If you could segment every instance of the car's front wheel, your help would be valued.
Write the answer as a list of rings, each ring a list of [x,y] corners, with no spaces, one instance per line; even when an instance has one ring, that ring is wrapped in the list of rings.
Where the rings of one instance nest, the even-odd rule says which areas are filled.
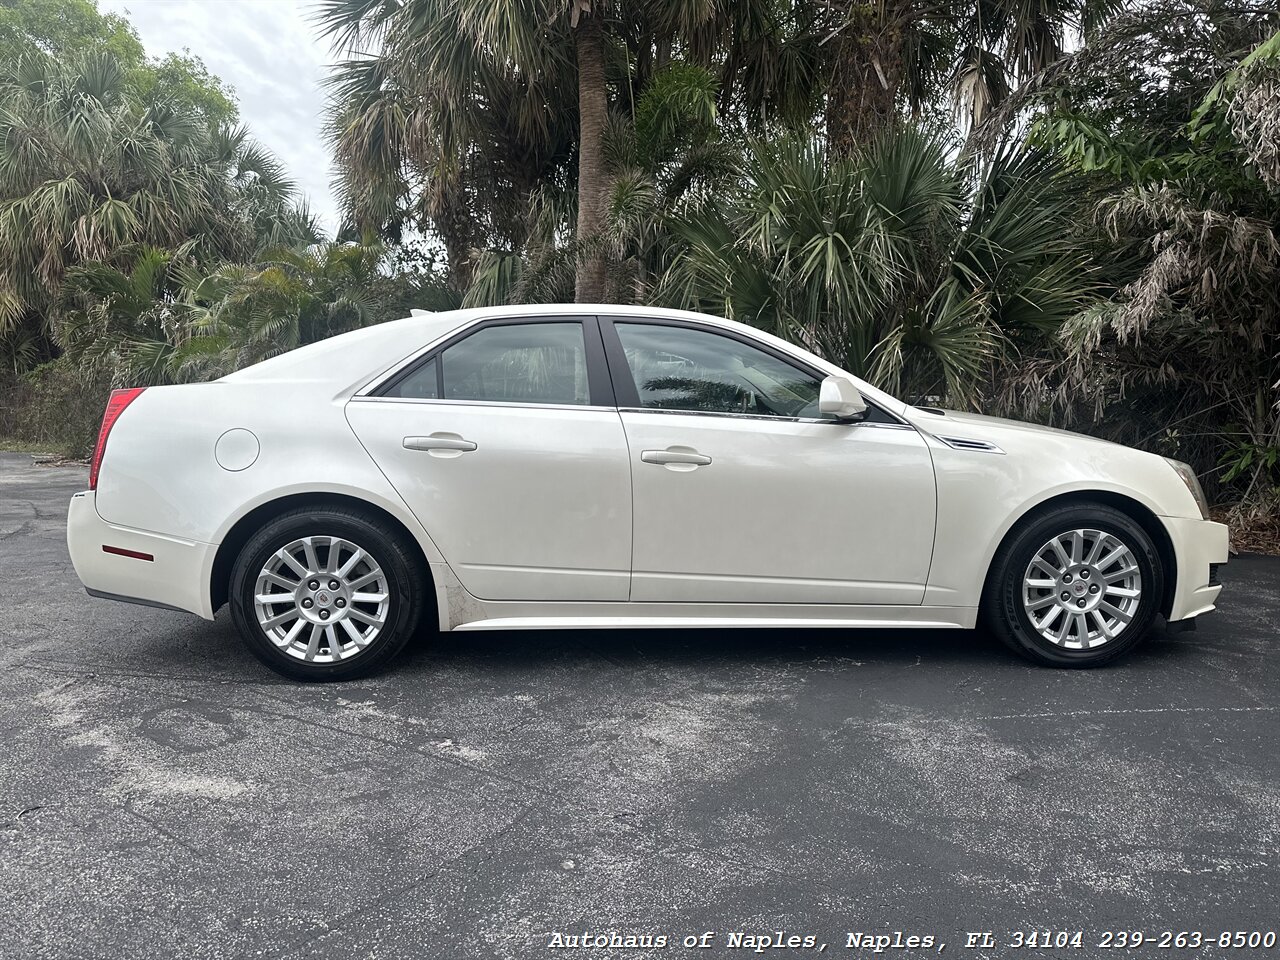
[[[1163,570],[1158,550],[1145,530],[1122,512],[1103,504],[1083,503],[1056,507],[1026,524],[1005,543],[995,557],[984,601],[985,620],[1009,647],[1036,662],[1054,666],[1085,667],[1106,663],[1133,649],[1146,637],[1157,615],[1163,592]]]
[[[251,652],[272,669],[295,679],[318,681],[353,679],[379,669],[401,650],[420,625],[425,577],[410,545],[399,532],[372,517],[339,508],[304,508],[284,513],[263,527],[243,548],[233,568],[230,598],[233,620]]]

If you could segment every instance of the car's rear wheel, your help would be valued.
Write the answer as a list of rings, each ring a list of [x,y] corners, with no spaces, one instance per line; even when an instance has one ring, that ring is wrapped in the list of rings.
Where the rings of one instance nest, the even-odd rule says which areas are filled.
[[[422,613],[425,576],[411,546],[399,532],[376,519],[347,509],[300,509],[283,514],[263,527],[243,548],[233,568],[230,603],[235,624],[252,653],[275,671],[296,679],[320,681],[351,679],[379,669],[401,650],[418,627]]]
[[[1041,664],[1085,668],[1106,663],[1132,650],[1146,637],[1157,615],[1163,593],[1164,574],[1159,553],[1147,532],[1123,512],[1102,504],[1082,503],[1058,507],[1028,522],[1002,546],[995,559],[984,602],[985,619],[997,635],[1015,651]]]

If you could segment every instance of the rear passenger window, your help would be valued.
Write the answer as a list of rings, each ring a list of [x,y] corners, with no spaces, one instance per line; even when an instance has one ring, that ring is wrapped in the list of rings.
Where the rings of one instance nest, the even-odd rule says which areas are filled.
[[[582,324],[578,322],[552,322],[548,323],[524,323],[486,327],[444,350],[440,357],[442,365],[443,399],[450,400],[587,405],[590,401],[585,342]]]

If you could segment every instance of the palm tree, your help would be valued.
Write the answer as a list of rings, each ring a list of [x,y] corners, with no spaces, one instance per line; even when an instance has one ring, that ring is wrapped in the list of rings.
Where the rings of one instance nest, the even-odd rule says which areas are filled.
[[[293,189],[274,160],[242,132],[209,128],[203,117],[179,111],[163,100],[146,106],[137,99],[118,60],[99,51],[62,64],[37,52],[0,67],[0,282],[0,337],[29,344],[28,360],[50,354],[60,288],[68,269],[80,263],[111,260],[118,251],[139,244],[172,248],[191,241],[192,255],[250,259],[264,239],[296,241],[315,233],[308,217],[292,206]]]
[[[70,367],[99,382],[136,385],[217,377],[274,355],[354,329],[406,315],[410,305],[445,310],[459,306],[432,271],[416,275],[396,270],[383,245],[368,236],[358,243],[327,243],[271,250],[255,263],[203,265],[193,257],[190,243],[172,252],[143,245],[120,250],[114,263],[95,262],[70,267],[61,290],[57,340]]]
[[[605,57],[604,4],[593,5],[592,0],[571,0],[571,21],[577,65],[579,130],[578,145],[578,211],[576,233],[579,246],[591,245],[586,249],[575,281],[575,299],[579,302],[598,302],[604,299],[605,261],[603,249],[592,242],[601,233],[604,217],[604,199],[606,184],[604,141],[608,102],[605,80]]]
[[[607,150],[611,184],[606,200],[607,248],[611,267],[607,293],[610,302],[650,302],[660,279],[673,222],[688,205],[713,196],[718,189],[731,185],[742,145],[723,134],[717,120],[720,89],[712,73],[705,68],[674,60],[654,75],[637,100],[633,119],[615,115],[609,133]]]
[[[252,265],[224,264],[207,274],[185,273],[178,303],[187,316],[168,357],[168,375],[181,380],[213,378],[313,342],[386,319],[376,293],[381,266],[386,250],[379,242],[325,243],[302,249],[284,248],[270,251],[263,261]]]
[[[494,245],[514,250],[524,244],[533,192],[542,184],[570,190],[578,117],[574,61],[568,4],[554,0],[519,5],[487,0],[459,5],[438,0],[373,5],[357,0],[326,0],[318,17],[324,31],[347,57],[331,75],[331,121],[345,212],[355,230],[374,229],[388,239],[398,239],[405,227],[429,227],[442,239],[456,286],[465,289],[473,247]],[[582,18],[579,25],[590,32],[601,24],[595,15]]]
[[[808,120],[817,100],[814,36],[800,24],[805,15],[776,0],[626,4],[613,0],[537,0],[516,5],[500,0],[409,0],[394,4],[371,4],[363,0],[325,0],[319,16],[324,31],[347,56],[333,73],[331,118],[346,210],[354,228],[373,228],[393,240],[408,226],[427,226],[441,237],[458,290],[470,288],[472,268],[479,267],[486,290],[498,264],[512,265],[529,242],[541,249],[540,220],[549,208],[564,211],[575,264],[575,293],[579,300],[608,296],[607,245],[602,242],[613,173],[606,157],[608,127],[617,115],[633,117],[645,89],[659,72],[677,60],[704,67],[719,79],[719,113],[744,129],[782,118]],[[489,251],[477,260],[476,248]]]
[[[1040,155],[1009,151],[986,164],[956,160],[952,145],[905,126],[866,145],[849,158],[830,160],[818,140],[796,139],[754,147],[735,190],[673,218],[670,225],[680,242],[670,249],[656,297],[660,302],[718,312],[800,341],[835,362],[912,397],[948,397],[954,402],[973,402],[987,382],[994,365],[1043,340],[1089,299],[1093,283],[1086,260],[1070,236],[1077,205],[1053,164]]]
[[[922,5],[911,0],[881,0],[875,3],[841,0],[829,6],[827,18],[819,21],[823,48],[827,50],[826,136],[835,156],[846,156],[897,122],[904,104],[915,114],[949,89],[967,125],[979,125],[1014,89],[1044,72],[1076,38],[1088,36],[1124,6],[1124,0],[946,0]]]
[[[191,270],[187,248],[176,253],[144,245],[117,251],[117,261],[128,261],[128,267],[99,262],[80,264],[70,267],[60,290],[59,322],[55,334],[67,360],[82,370],[89,368],[106,375],[109,380],[125,386],[166,382],[175,343],[179,341],[188,315],[184,305],[177,298],[184,274]]]
[[[557,302],[573,297],[576,278],[565,269],[585,253],[599,254],[608,266],[602,289],[605,302],[650,302],[660,274],[671,219],[696,197],[705,197],[735,171],[739,144],[721,135],[717,120],[718,86],[709,69],[678,61],[671,62],[650,75],[631,112],[612,111],[605,129],[602,158],[608,184],[599,231],[589,252],[567,240],[563,225],[571,219],[548,193],[536,194],[530,232],[522,249],[514,252],[484,251],[475,261],[475,270],[464,301],[469,306],[522,302]]]

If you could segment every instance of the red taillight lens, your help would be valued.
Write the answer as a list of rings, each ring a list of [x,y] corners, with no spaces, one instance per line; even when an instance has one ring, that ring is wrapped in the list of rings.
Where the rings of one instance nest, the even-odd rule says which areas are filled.
[[[112,428],[124,409],[138,397],[146,388],[117,389],[112,391],[104,414],[91,465],[89,480],[89,490],[96,490],[99,473],[107,440]]]

